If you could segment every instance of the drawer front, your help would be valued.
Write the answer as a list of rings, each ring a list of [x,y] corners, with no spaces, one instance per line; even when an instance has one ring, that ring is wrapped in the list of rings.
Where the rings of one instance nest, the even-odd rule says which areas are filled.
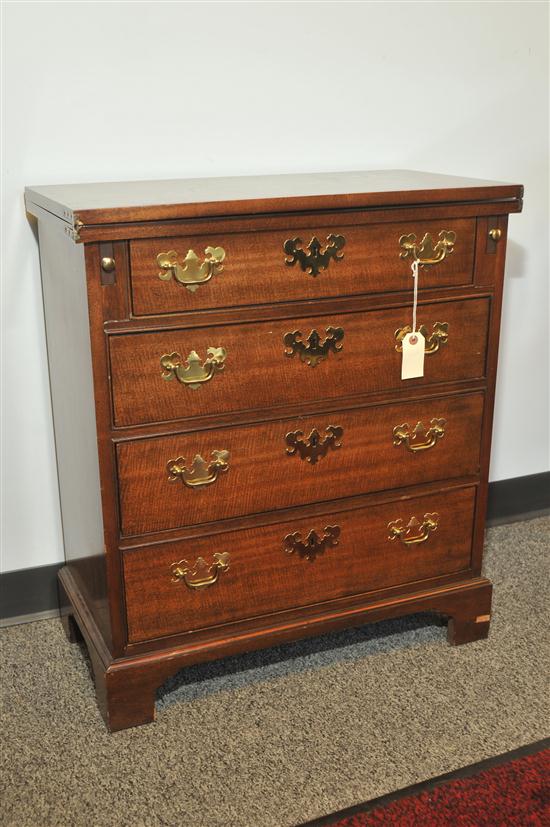
[[[267,407],[316,400],[325,400],[403,387],[425,386],[440,382],[484,377],[489,305],[488,298],[420,305],[417,321],[431,332],[426,355],[424,377],[403,382],[401,378],[401,353],[397,351],[396,331],[411,323],[411,306],[364,313],[353,313],[195,329],[171,329],[160,332],[109,336],[115,425],[125,426]],[[443,325],[447,335],[440,339],[435,332]]]
[[[290,418],[251,426],[233,427],[121,442],[117,447],[122,534],[127,535],[141,534],[371,492],[478,473],[483,394],[478,392],[465,395],[319,414],[314,417]]]
[[[475,219],[445,219],[398,224],[324,226],[312,224],[310,228],[293,229],[290,218],[288,230],[186,236],[130,241],[130,256],[133,310],[135,315],[159,314],[219,307],[239,306],[325,297],[406,290],[411,286],[411,258],[414,242],[422,259],[438,262],[421,268],[420,288],[464,285],[472,282],[475,235]],[[446,244],[439,236],[447,232],[445,239],[454,239],[454,244]],[[429,238],[420,250],[427,233]]]
[[[317,517],[299,518],[275,525],[223,533],[149,548],[124,551],[124,575],[129,639],[131,643],[329,600],[462,571],[469,568],[475,496],[474,487],[344,511],[337,510]]]

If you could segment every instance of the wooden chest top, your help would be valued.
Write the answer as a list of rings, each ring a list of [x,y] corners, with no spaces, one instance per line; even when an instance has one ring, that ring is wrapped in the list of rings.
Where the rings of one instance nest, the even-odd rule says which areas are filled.
[[[33,205],[52,214],[76,228],[77,240],[90,241],[104,237],[105,224],[180,220],[189,218],[321,210],[360,209],[376,209],[414,205],[443,205],[451,203],[493,202],[496,213],[520,212],[523,187],[519,185],[408,170],[364,171],[146,181],[37,186],[26,188],[27,209],[34,214]]]

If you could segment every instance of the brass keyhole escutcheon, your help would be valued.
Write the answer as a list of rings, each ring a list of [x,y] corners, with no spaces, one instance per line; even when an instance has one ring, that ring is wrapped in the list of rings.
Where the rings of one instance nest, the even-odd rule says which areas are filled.
[[[297,354],[301,361],[312,367],[327,358],[330,352],[337,353],[341,351],[343,347],[341,343],[344,337],[344,331],[342,327],[334,328],[330,325],[326,330],[326,335],[324,340],[316,329],[312,330],[306,340],[302,341],[302,332],[298,330],[286,333],[283,338],[286,356],[291,357]]]
[[[290,267],[299,262],[302,271],[308,273],[314,277],[318,276],[321,270],[327,270],[331,260],[337,262],[343,259],[344,255],[341,251],[345,245],[346,241],[343,235],[331,233],[327,236],[325,247],[315,235],[305,250],[302,246],[302,239],[298,237],[288,239],[284,242],[283,248],[286,255],[285,264]]]
[[[345,430],[340,426],[335,426],[329,425],[325,430],[325,434],[322,438],[318,430],[314,428],[306,439],[301,430],[287,433],[285,439],[287,445],[286,452],[288,456],[297,455],[303,460],[305,459],[308,463],[316,464],[319,458],[325,457],[329,449],[337,449],[342,447],[341,439]]]
[[[284,549],[289,554],[298,553],[299,557],[304,557],[311,561],[321,554],[327,549],[338,545],[341,531],[340,526],[336,525],[330,525],[325,527],[324,532],[322,535],[312,528],[304,539],[299,531],[287,535],[284,539]]]

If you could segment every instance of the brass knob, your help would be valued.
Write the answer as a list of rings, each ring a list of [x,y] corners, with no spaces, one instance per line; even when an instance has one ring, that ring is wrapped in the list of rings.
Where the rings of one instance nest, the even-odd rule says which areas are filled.
[[[115,262],[114,258],[110,257],[103,257],[101,260],[101,267],[104,272],[110,272],[114,271],[115,267]]]
[[[496,242],[500,240],[502,236],[502,230],[499,228],[493,228],[489,230],[489,236],[492,240]]]

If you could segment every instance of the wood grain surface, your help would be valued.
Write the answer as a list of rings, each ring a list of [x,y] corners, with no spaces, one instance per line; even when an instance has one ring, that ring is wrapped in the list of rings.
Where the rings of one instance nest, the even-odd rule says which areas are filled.
[[[430,332],[435,321],[449,323],[449,339],[435,353],[426,355],[424,377],[405,381],[401,380],[401,354],[395,350],[395,330],[411,323],[411,305],[382,311],[328,315],[299,319],[193,329],[172,329],[160,332],[109,336],[115,425],[126,426],[235,411],[264,408],[307,401],[337,399],[349,396],[403,388],[426,388],[435,383],[480,378],[484,376],[489,306],[488,298],[420,306],[417,324],[425,324]],[[205,361],[209,347],[224,348],[227,353],[223,371],[214,374],[211,380],[195,389],[180,383],[176,378],[164,379],[159,357],[178,351],[184,361],[193,349]],[[301,331],[304,341],[314,329],[324,340],[328,327],[343,328],[340,352],[331,352],[314,367],[301,360],[299,354],[286,356],[284,338],[288,332]]]
[[[318,209],[397,206],[411,204],[455,203],[492,201],[499,202],[499,212],[520,210],[523,189],[521,185],[402,169],[229,177],[69,184],[26,187],[25,195],[27,208],[31,213],[36,205],[65,221],[73,221],[77,218],[85,224],[96,224],[149,221],[202,216],[248,214]]]
[[[408,289],[412,282],[410,260],[401,259],[400,236],[414,233],[420,243],[425,233],[430,233],[435,243],[441,230],[455,231],[457,238],[453,252],[438,264],[421,269],[420,288],[468,285],[472,280],[475,228],[475,219],[448,219],[368,225],[360,223],[360,216],[354,216],[355,226],[333,222],[324,225],[312,215],[310,227],[295,227],[290,217],[287,228],[269,231],[269,221],[263,231],[170,237],[130,241],[130,254],[133,309],[135,315],[159,314],[199,309],[328,297]],[[178,252],[178,262],[182,263],[191,248],[202,260],[208,246],[224,248],[226,255],[222,272],[193,292],[173,279],[166,281],[160,280],[157,254],[171,250]],[[330,233],[343,235],[345,239],[341,260],[331,259],[327,268],[315,276],[303,271],[299,263],[287,266],[283,243],[298,236],[305,251],[314,236],[325,246]]]
[[[482,392],[452,397],[349,410],[311,417],[300,417],[244,427],[235,427],[148,439],[124,441],[117,446],[122,533],[126,535],[139,534],[325,500],[329,500],[429,481],[478,473],[483,400]],[[229,467],[212,485],[192,489],[184,486],[180,480],[168,481],[167,462],[182,456],[190,466],[196,453],[207,460],[216,449],[230,452]],[[343,427],[342,448],[331,449],[314,464],[287,453],[286,434],[299,430],[308,438],[314,427],[323,435],[329,425]],[[413,426],[420,420],[428,427],[432,418],[444,418],[447,422],[444,436],[430,449],[414,453],[403,446],[393,446],[393,427],[406,422]]]
[[[475,488],[469,488],[443,494],[439,493],[348,512],[336,510],[315,521],[301,519],[248,531],[241,531],[124,553],[124,574],[129,640],[133,642],[305,605],[467,569],[469,565]],[[172,579],[171,566],[184,558],[192,565],[200,555],[210,564],[215,553],[229,553],[229,567],[213,585],[196,590]],[[336,525],[341,529],[338,545],[328,548],[312,559],[285,551],[285,536],[298,531],[304,539],[313,528],[322,536],[325,526]],[[407,523],[414,515],[421,523],[426,512],[439,514],[438,527],[421,545],[405,545],[397,539],[389,540],[388,522],[400,518]]]

